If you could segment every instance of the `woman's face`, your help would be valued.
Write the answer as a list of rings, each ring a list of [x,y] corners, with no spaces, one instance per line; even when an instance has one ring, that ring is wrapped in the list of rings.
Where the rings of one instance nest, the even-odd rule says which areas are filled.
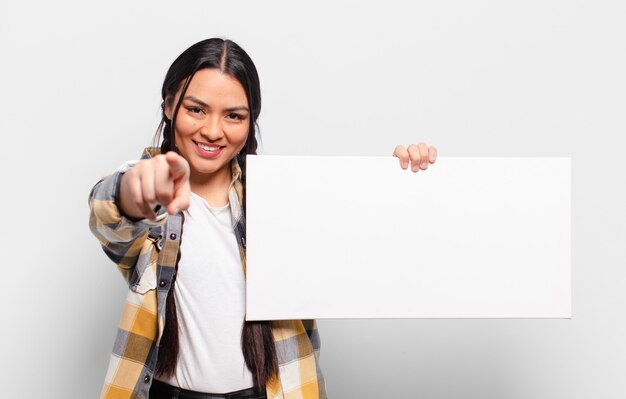
[[[244,88],[235,78],[216,69],[212,68],[197,71],[190,82],[176,117],[175,143],[181,154],[189,163],[192,174],[212,174],[218,172],[230,174],[230,161],[242,148],[246,141],[249,129],[250,112]],[[180,89],[173,101],[167,101],[165,111],[167,117],[171,120],[173,109],[180,95]]]

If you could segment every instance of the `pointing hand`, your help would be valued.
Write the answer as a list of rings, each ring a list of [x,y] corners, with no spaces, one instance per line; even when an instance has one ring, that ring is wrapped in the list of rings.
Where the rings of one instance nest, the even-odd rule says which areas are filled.
[[[166,207],[169,214],[174,214],[189,207],[190,197],[190,185],[189,181],[190,169],[186,160],[176,152],[170,151],[165,154],[161,154],[149,159],[141,160],[131,169],[122,175],[120,186],[120,205],[122,213],[129,217],[138,219],[145,218],[152,220],[156,220],[155,206],[160,205]]]

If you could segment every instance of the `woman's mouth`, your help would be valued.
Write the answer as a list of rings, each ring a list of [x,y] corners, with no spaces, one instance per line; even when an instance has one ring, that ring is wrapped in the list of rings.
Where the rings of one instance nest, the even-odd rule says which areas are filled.
[[[208,158],[210,159],[218,157],[223,150],[224,146],[210,144],[195,142],[194,140],[194,146],[198,155],[204,158]]]

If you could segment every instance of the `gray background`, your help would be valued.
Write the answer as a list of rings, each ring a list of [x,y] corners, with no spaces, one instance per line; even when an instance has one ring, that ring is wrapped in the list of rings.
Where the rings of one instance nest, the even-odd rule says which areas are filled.
[[[87,193],[98,177],[137,155],[152,138],[158,119],[160,85],[168,66],[183,49],[201,39],[219,35],[238,41],[252,56],[261,75],[264,105],[260,121],[265,154],[320,155],[390,155],[395,145],[421,141],[438,146],[440,156],[572,156],[573,319],[565,320],[320,320],[323,366],[332,398],[408,397],[413,398],[626,398],[625,244],[624,135],[626,128],[626,3],[618,1],[447,1],[414,3],[395,1],[294,2],[288,1],[153,2],[0,1],[0,112],[3,227],[0,231],[3,248],[1,302],[2,396],[26,398],[97,397],[106,369],[125,292],[124,282],[88,231]]]

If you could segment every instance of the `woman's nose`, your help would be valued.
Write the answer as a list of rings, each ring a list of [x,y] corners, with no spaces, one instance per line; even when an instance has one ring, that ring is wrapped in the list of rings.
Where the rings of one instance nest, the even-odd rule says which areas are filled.
[[[205,136],[206,136],[209,141],[216,141],[223,137],[224,134],[223,129],[221,122],[218,118],[207,118],[209,119],[200,132]]]

